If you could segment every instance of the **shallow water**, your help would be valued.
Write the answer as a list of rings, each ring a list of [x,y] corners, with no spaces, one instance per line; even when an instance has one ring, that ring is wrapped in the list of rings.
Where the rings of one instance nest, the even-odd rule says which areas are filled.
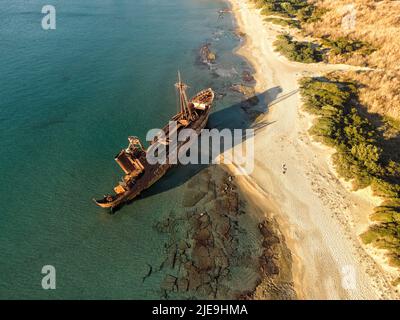
[[[193,92],[211,86],[218,92],[229,92],[224,98],[217,101],[209,126],[220,126],[227,122],[244,125],[243,115],[228,109],[240,101],[240,95],[226,91],[230,85],[240,82],[241,71],[250,67],[232,51],[240,43],[234,32],[234,23],[230,14],[218,19],[218,10],[228,5],[222,0],[145,0],[103,1],[87,0],[51,1],[57,10],[57,29],[52,31],[41,30],[41,1],[4,0],[0,5],[0,37],[2,44],[0,51],[0,192],[4,201],[0,216],[0,298],[158,298],[162,272],[142,281],[148,270],[147,263],[160,264],[163,260],[165,237],[154,230],[154,223],[174,209],[181,207],[182,188],[189,177],[202,168],[174,170],[142,198],[125,207],[114,217],[94,206],[91,199],[109,192],[122,173],[113,160],[114,155],[127,144],[127,135],[137,135],[143,140],[148,129],[162,127],[176,110],[176,98],[173,86],[178,68]],[[198,48],[206,42],[210,42],[218,57],[214,73],[197,61]],[[57,272],[57,290],[47,291],[41,289],[41,270],[43,265],[55,265]],[[224,108],[229,112],[217,113]]]

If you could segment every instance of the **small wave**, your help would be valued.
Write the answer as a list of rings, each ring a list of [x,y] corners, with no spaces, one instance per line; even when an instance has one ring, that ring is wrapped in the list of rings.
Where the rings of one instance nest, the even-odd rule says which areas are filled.
[[[226,34],[225,30],[218,30],[214,32],[212,36],[212,40],[214,41],[218,41]]]

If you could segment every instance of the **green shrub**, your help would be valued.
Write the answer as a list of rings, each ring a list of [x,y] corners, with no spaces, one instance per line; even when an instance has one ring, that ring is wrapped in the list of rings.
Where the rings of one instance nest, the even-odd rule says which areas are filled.
[[[324,36],[321,40],[323,45],[329,48],[336,55],[343,54],[341,55],[351,53],[357,51],[361,52],[363,55],[367,55],[371,53],[376,50],[372,46],[364,42],[357,40],[353,40],[347,37],[340,37],[336,39],[330,39]]]
[[[314,44],[308,42],[304,42],[294,41],[290,35],[284,34],[286,35],[279,35],[274,43],[275,48],[286,57],[291,60],[297,62],[308,63],[319,62],[323,60],[323,56],[322,52],[318,46]]]
[[[285,19],[273,17],[268,17],[264,19],[266,22],[270,22],[275,24],[287,27],[291,27],[299,29],[300,28],[300,24],[297,20]]]
[[[324,78],[303,78],[300,83],[305,109],[309,112],[319,115],[309,132],[319,140],[335,148],[337,152],[333,155],[333,162],[339,175],[353,182],[353,189],[359,189],[371,186],[375,195],[387,198],[380,206],[376,207],[370,218],[376,223],[371,226],[369,230],[360,236],[365,243],[370,243],[377,247],[389,250],[389,259],[391,264],[400,267],[400,164],[392,159],[386,159],[390,153],[382,147],[383,136],[379,134],[377,128],[364,116],[358,110],[354,105],[357,100],[357,90],[354,83],[346,83]]]
[[[397,183],[391,183],[382,179],[378,177],[375,177],[371,183],[372,189],[376,195],[385,198],[393,198],[400,197],[400,185]]]
[[[284,1],[280,0],[264,0],[262,14],[267,15],[272,15],[281,16],[287,18],[295,18],[301,22],[313,22],[319,20],[326,10],[317,8],[317,7],[305,0],[288,0]],[[260,6],[260,0],[254,1]]]

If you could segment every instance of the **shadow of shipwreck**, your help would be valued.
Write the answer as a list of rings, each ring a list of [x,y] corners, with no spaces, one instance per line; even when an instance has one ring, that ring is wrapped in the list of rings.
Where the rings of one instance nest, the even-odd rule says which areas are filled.
[[[268,107],[284,100],[297,93],[298,89],[278,97],[282,90],[280,87],[273,87],[260,94],[248,98],[230,106],[211,113],[206,129],[216,129],[220,130],[227,129],[233,132],[236,129],[253,129],[255,133],[274,123],[266,121],[255,121],[258,115],[264,114],[268,111]],[[181,186],[193,177],[211,165],[209,164],[190,164],[186,165],[178,164],[170,169],[166,174],[150,188],[146,190],[138,197],[127,203],[127,205],[139,199],[147,198]],[[254,102],[255,100],[259,102],[256,105]],[[228,151],[228,148],[220,151]],[[244,136],[242,142],[247,138]],[[121,210],[120,208],[113,211]],[[253,115],[255,111],[256,116]]]

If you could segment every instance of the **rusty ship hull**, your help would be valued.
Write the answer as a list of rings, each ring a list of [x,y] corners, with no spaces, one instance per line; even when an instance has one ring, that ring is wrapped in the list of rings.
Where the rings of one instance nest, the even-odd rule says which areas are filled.
[[[135,168],[131,169],[119,161],[117,156],[116,160],[124,170],[126,174],[125,179],[128,185],[124,182],[124,187],[117,187],[113,190],[119,191],[114,195],[106,195],[103,199],[97,200],[93,199],[97,205],[103,208],[108,208],[112,212],[125,204],[130,202],[140,195],[143,191],[149,188],[164,176],[167,172],[174,164],[168,163],[168,160],[164,163],[150,164],[147,160],[146,153],[144,149],[138,153],[134,160],[140,164],[140,169],[134,178],[130,178],[131,173]],[[209,88],[198,93],[194,98],[189,101],[184,101],[186,96],[181,94],[181,112],[172,117],[171,121],[176,121],[180,126],[177,130],[178,135],[181,129],[193,129],[198,136],[206,125],[211,111],[211,107],[214,99],[214,92]],[[188,140],[181,142],[177,142],[175,147],[178,154],[182,146],[188,143]],[[160,142],[155,140],[151,143],[149,148]],[[186,108],[190,111],[190,119],[187,115]],[[162,131],[168,132],[168,124]],[[120,154],[125,152],[123,150]]]

